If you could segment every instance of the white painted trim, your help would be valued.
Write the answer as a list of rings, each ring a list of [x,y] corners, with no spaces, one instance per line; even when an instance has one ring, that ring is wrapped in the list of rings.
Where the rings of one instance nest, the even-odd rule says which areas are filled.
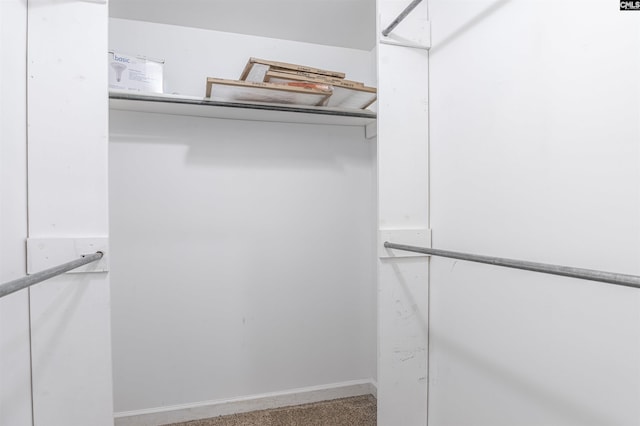
[[[368,394],[377,395],[377,386],[370,380],[358,380],[289,390],[241,397],[179,405],[124,412],[115,413],[115,426],[153,426],[170,423],[181,422],[266,409],[276,408]]]
[[[32,274],[79,258],[85,254],[90,254],[99,251],[103,252],[103,257],[99,260],[90,264],[80,267],[68,272],[69,273],[88,273],[107,272],[109,269],[109,256],[108,249],[109,241],[107,237],[93,237],[89,238],[27,238],[27,273]]]
[[[380,42],[382,44],[392,45],[411,48],[426,50],[427,50],[431,49],[429,45],[425,45],[413,43],[405,41],[396,40],[390,39],[381,39]]]

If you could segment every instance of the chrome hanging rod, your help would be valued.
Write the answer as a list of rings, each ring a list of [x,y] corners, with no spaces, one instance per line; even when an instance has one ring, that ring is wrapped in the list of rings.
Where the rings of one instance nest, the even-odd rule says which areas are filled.
[[[636,288],[640,288],[640,276],[615,273],[579,268],[557,265],[540,263],[511,259],[479,255],[435,249],[385,242],[383,247],[394,249],[462,260],[530,271],[576,278],[607,283],[617,285]]]
[[[405,19],[422,0],[413,0],[387,28],[382,31],[382,34],[386,37],[394,30],[397,25]]]
[[[5,283],[0,286],[0,298],[38,283],[82,266],[99,260],[103,257],[103,253],[99,251],[95,253],[84,255],[80,258],[36,273]]]

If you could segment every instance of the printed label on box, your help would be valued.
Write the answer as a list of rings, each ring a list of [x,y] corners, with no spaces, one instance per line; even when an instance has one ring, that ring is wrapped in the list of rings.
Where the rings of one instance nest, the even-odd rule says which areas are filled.
[[[148,92],[163,93],[163,69],[164,61],[114,52],[109,52],[109,88],[114,89]]]

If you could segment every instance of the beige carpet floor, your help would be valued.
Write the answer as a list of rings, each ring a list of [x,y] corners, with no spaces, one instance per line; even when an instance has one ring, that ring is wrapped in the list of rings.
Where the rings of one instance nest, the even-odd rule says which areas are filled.
[[[376,426],[376,399],[370,395],[365,395],[328,401],[252,412],[173,424],[165,426]]]

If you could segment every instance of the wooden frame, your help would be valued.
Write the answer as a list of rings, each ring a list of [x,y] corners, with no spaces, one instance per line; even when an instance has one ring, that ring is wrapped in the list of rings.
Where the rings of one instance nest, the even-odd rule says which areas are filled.
[[[325,70],[317,68],[301,65],[275,61],[266,60],[252,57],[248,61],[240,77],[240,80],[247,80],[247,78],[253,69],[254,65],[262,65],[260,72],[265,72],[271,68],[283,70],[287,70],[324,75],[335,78],[345,78],[345,73],[336,71]]]
[[[332,94],[332,90],[325,90],[303,86],[270,83],[266,82],[253,82],[222,79],[208,77],[206,85],[206,98],[242,102],[261,102],[306,105],[324,105],[328,99]]]
[[[333,87],[333,93],[331,97],[327,99],[325,106],[363,109],[368,107],[377,100],[377,88],[365,86],[363,83],[353,81],[333,78],[308,76],[308,74],[293,73],[270,70],[265,75],[265,82],[271,83],[302,82],[308,81],[329,84]]]

